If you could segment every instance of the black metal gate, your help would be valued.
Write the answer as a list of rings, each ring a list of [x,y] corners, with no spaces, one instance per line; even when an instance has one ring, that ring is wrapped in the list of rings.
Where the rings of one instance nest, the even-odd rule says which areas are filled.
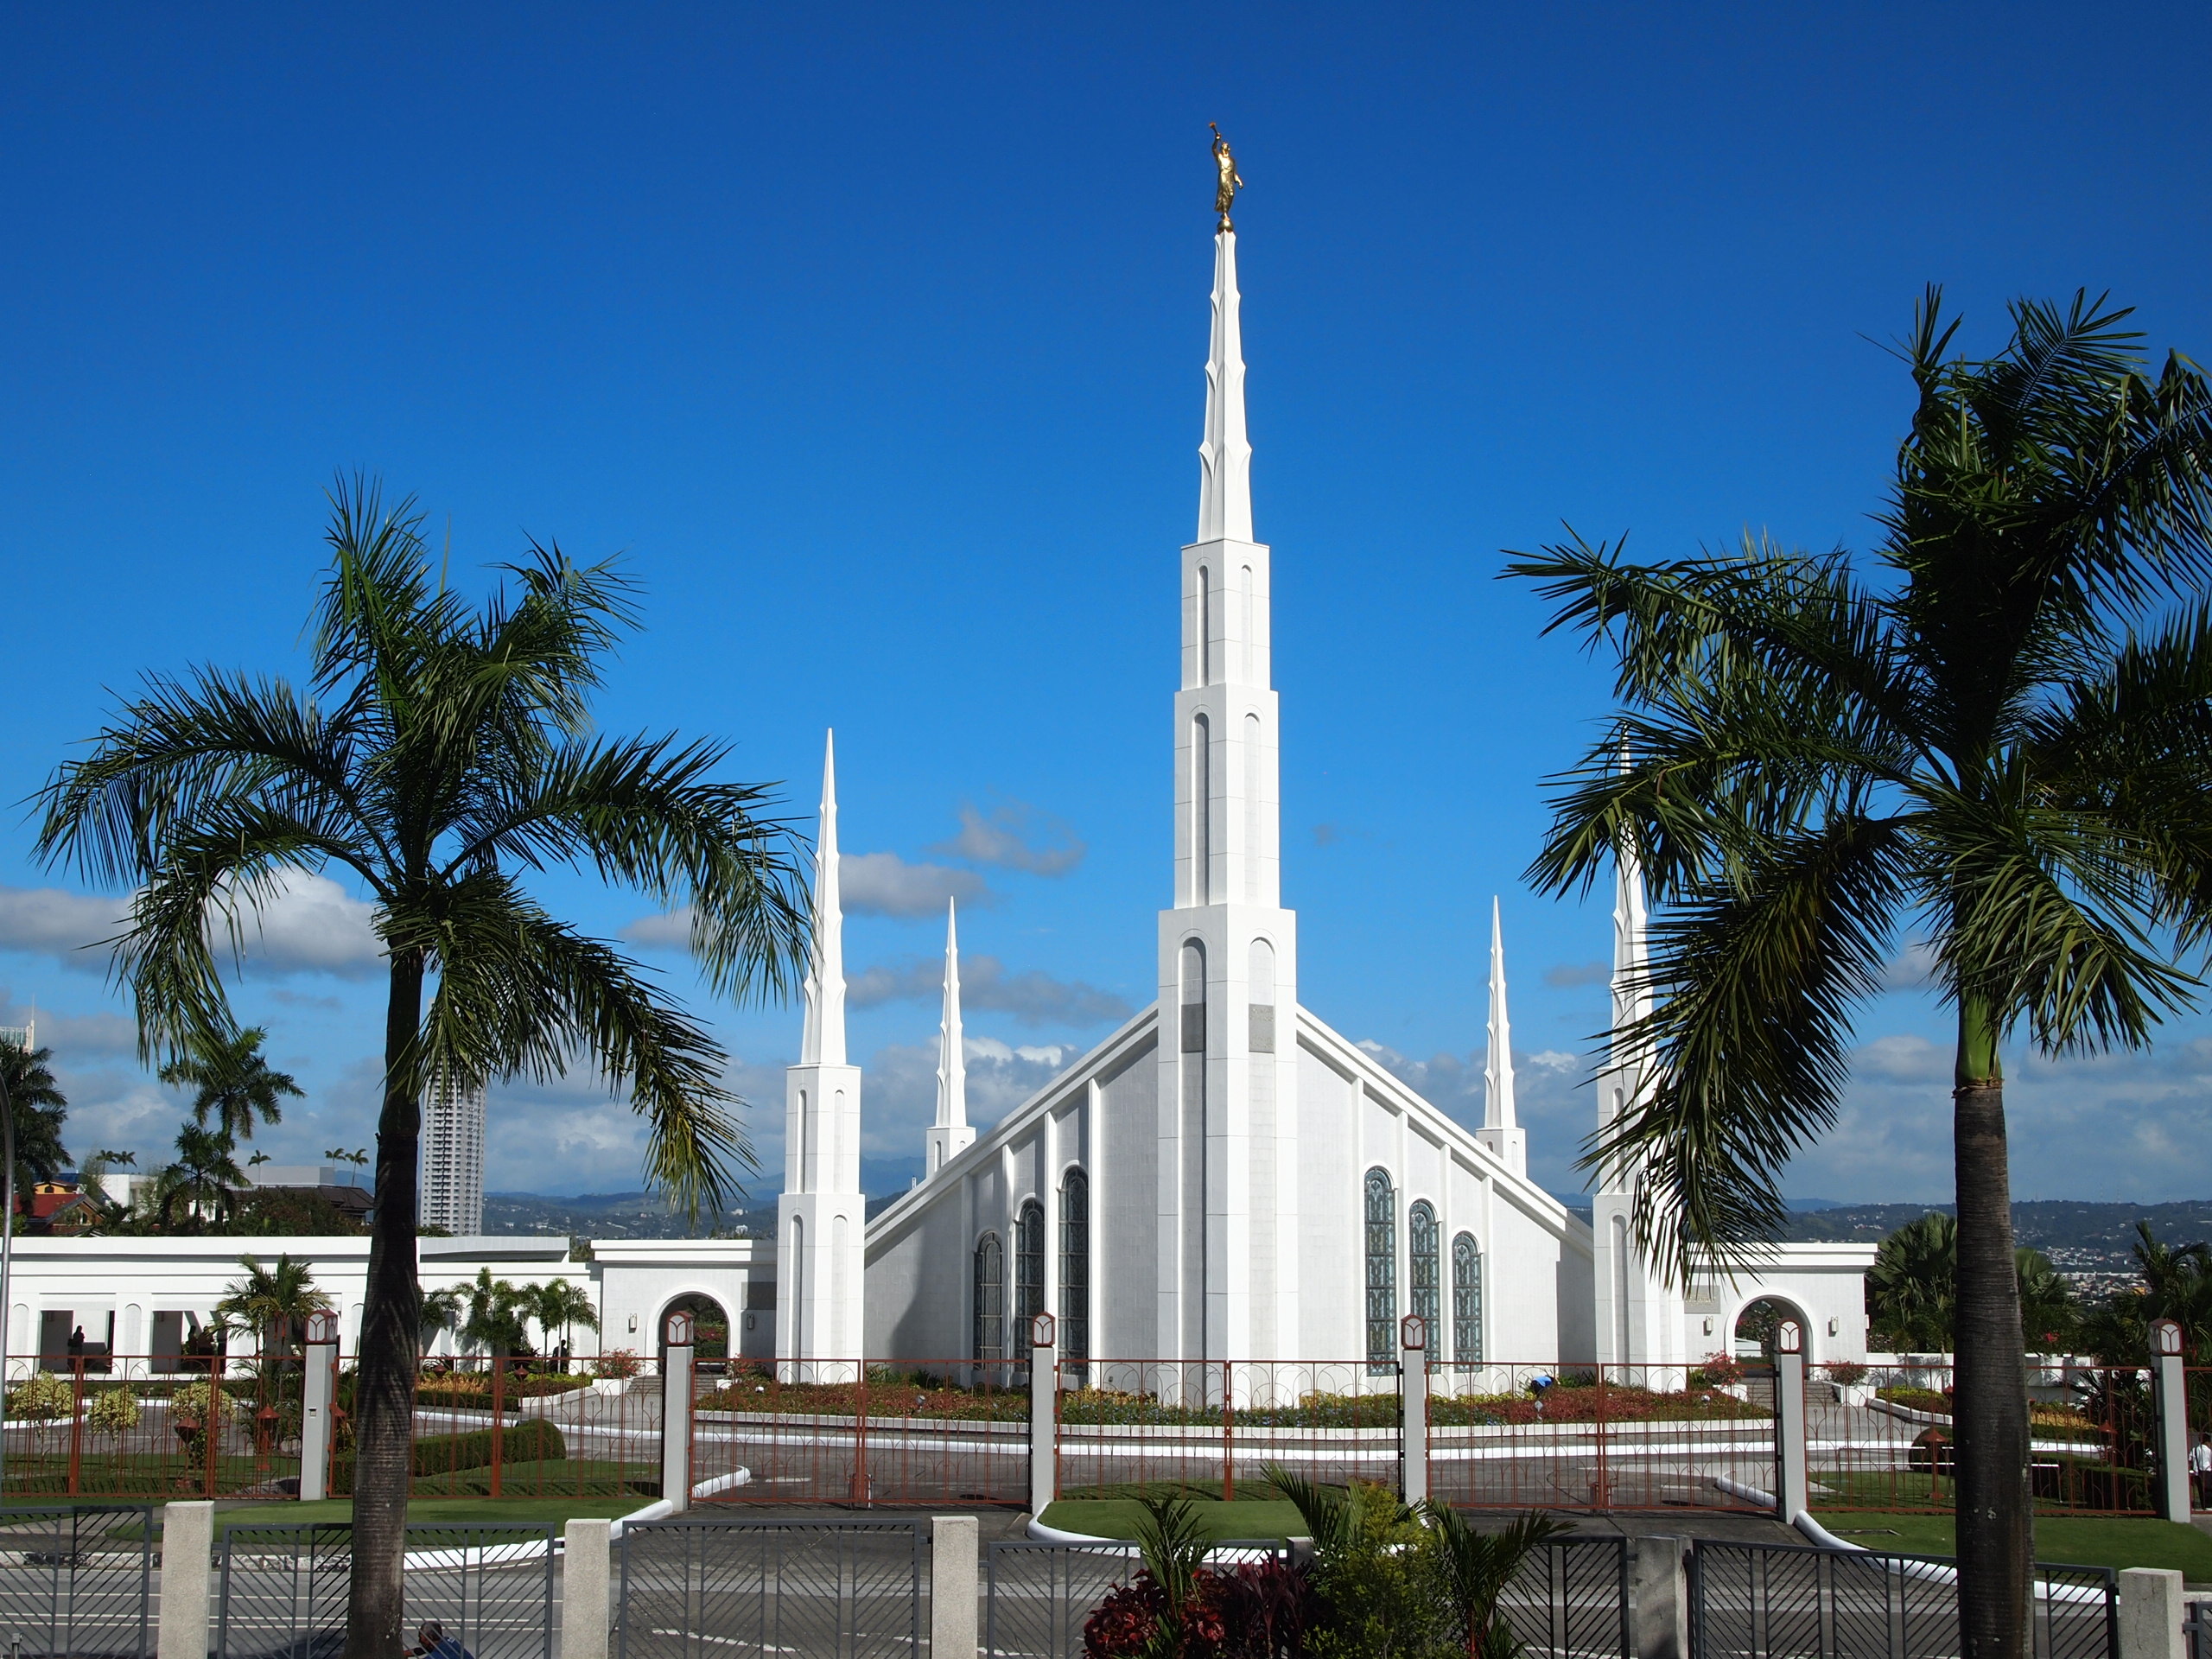
[[[794,1659],[912,1659],[923,1646],[923,1580],[927,1522],[878,1520],[801,1522],[713,1516],[626,1525],[620,1538],[617,1652],[620,1659],[727,1659],[735,1650],[779,1655]]]
[[[1691,1550],[1692,1659],[1946,1659],[1959,1653],[1956,1563],[1944,1559],[1780,1545],[1722,1543],[1698,1539]],[[2117,1577],[2109,1568],[2037,1564],[2031,1617],[2034,1659],[2118,1659]]]
[[[476,1526],[410,1526],[406,1532],[404,1634],[411,1647],[423,1625],[435,1622],[442,1634],[480,1659],[552,1659],[555,1625],[556,1568],[554,1530],[550,1525],[501,1524]],[[221,1536],[215,1659],[282,1655],[289,1659],[327,1659],[344,1647],[352,1538],[351,1525],[232,1526]]]
[[[0,1645],[29,1656],[68,1656],[70,1659],[143,1659],[153,1650],[154,1633],[149,1623],[155,1515],[150,1505],[9,1506],[0,1512]]]

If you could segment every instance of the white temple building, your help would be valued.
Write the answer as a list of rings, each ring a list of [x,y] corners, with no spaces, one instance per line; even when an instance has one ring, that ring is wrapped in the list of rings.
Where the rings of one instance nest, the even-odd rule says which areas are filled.
[[[1502,932],[1493,908],[1484,1122],[1466,1128],[1300,1003],[1296,918],[1280,893],[1279,712],[1273,683],[1270,549],[1255,540],[1235,232],[1217,232],[1197,536],[1179,554],[1180,683],[1173,693],[1173,904],[1157,916],[1158,999],[997,1124],[978,1134],[966,1121],[956,938],[949,915],[937,1119],[925,1133],[925,1178],[865,1228],[865,1321],[857,1346],[779,1345],[779,1357],[944,1363],[1020,1358],[1033,1314],[1051,1312],[1065,1359],[1395,1362],[1404,1314],[1423,1317],[1432,1362],[1458,1370],[1506,1363],[1658,1366],[1650,1382],[1679,1388],[1684,1366],[1730,1343],[1710,1309],[1752,1299],[1757,1285],[1695,1286],[1696,1311],[1636,1253],[1628,1222],[1634,1171],[1605,1171],[1592,1226],[1529,1179],[1527,1132],[1516,1122]],[[1864,1352],[1860,1250],[1818,1246],[1792,1269],[1818,1352]],[[1617,882],[1615,1022],[1634,1013],[1644,949],[1643,887],[1631,860]],[[825,1290],[796,1194],[811,1191],[797,1153],[779,1258],[801,1262],[786,1306],[817,1307]],[[822,923],[836,929],[834,810],[825,787]],[[1600,1081],[1600,1111],[1610,1116],[1639,1086],[1632,1067],[1617,1063]],[[855,1166],[840,1166],[836,1202],[860,1214]],[[808,1028],[842,994],[810,985]],[[817,974],[839,959],[836,939],[817,942]],[[810,1143],[802,1103],[791,1119],[801,1147]]]
[[[1255,540],[1234,232],[1217,234],[1197,535],[1179,553],[1180,683],[1172,690],[1173,852],[1156,926],[1158,999],[990,1128],[968,1122],[956,916],[948,912],[938,1097],[919,1182],[870,1220],[859,1179],[863,1071],[848,1060],[834,747],[826,745],[801,1055],[786,1077],[785,1178],[774,1239],[601,1241],[571,1260],[567,1240],[465,1237],[423,1243],[426,1280],[464,1281],[479,1268],[590,1283],[606,1345],[651,1351],[671,1306],[721,1306],[734,1353],[783,1365],[796,1381],[842,1381],[861,1360],[943,1368],[1024,1360],[1031,1315],[1049,1311],[1064,1360],[1319,1362],[1395,1376],[1403,1316],[1419,1314],[1446,1389],[1496,1386],[1498,1365],[1640,1367],[1636,1381],[1676,1388],[1686,1367],[1732,1347],[1738,1315],[1756,1299],[1777,1298],[1801,1316],[1814,1361],[1865,1359],[1866,1244],[1777,1245],[1757,1274],[1669,1287],[1634,1248],[1632,1168],[1603,1170],[1589,1223],[1529,1179],[1528,1133],[1516,1120],[1503,928],[1492,908],[1484,1123],[1463,1127],[1300,1002],[1297,916],[1282,904],[1270,549]],[[41,1354],[45,1332],[84,1324],[118,1352],[162,1351],[210,1313],[236,1272],[240,1240],[52,1239],[19,1242],[6,1328],[10,1353]],[[482,1209],[483,1099],[432,1098],[425,1129],[423,1217],[474,1234]],[[1624,858],[1615,884],[1613,1014],[1617,1027],[1644,1013],[1645,901],[1638,869]],[[334,1286],[348,1346],[356,1339],[366,1239],[283,1240]],[[1597,1081],[1598,1121],[1610,1122],[1647,1085],[1618,1054]]]

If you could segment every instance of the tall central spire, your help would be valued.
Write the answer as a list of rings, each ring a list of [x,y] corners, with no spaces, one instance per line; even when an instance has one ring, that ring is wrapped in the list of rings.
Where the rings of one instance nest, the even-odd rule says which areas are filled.
[[[845,984],[842,949],[842,921],[834,768],[834,733],[827,734],[814,883],[814,911],[811,958],[804,989],[805,1008],[800,1065],[846,1065]]]
[[[1296,917],[1280,905],[1279,699],[1271,686],[1271,550],[1253,537],[1235,235],[1225,219],[1237,181],[1225,142],[1216,141],[1218,187],[1198,536],[1179,557],[1180,683],[1174,697],[1174,903],[1159,918],[1158,1154],[1161,1214],[1172,1206],[1182,1220],[1155,1260],[1156,1356],[1215,1359],[1258,1353],[1300,1357],[1300,1208]]]
[[[1224,229],[1217,233],[1205,429],[1199,452],[1202,464],[1202,492],[1196,543],[1225,540],[1249,542],[1254,538],[1249,481],[1250,448],[1247,435],[1235,232]]]

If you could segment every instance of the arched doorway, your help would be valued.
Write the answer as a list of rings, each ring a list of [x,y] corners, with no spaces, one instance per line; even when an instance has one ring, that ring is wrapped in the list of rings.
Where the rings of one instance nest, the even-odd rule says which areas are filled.
[[[1809,1358],[1812,1339],[1812,1323],[1802,1309],[1785,1298],[1763,1294],[1748,1302],[1737,1314],[1732,1329],[1732,1351],[1737,1359],[1770,1365],[1774,1359],[1779,1328],[1784,1319],[1795,1320],[1802,1334],[1801,1339]]]
[[[720,1372],[728,1370],[730,1353],[731,1322],[728,1311],[715,1299],[703,1293],[691,1292],[673,1297],[663,1308],[656,1321],[656,1332],[664,1333],[667,1314],[681,1308],[692,1315],[695,1335],[695,1363],[699,1370]],[[666,1345],[660,1340],[657,1352]]]

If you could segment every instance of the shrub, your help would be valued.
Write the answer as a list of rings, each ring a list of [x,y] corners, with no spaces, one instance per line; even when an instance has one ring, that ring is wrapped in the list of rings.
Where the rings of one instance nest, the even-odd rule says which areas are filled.
[[[594,1375],[601,1379],[616,1380],[631,1378],[639,1375],[644,1364],[633,1350],[625,1348],[610,1351],[601,1355],[595,1365]]]
[[[417,1399],[419,1404],[455,1407],[488,1407],[493,1394],[492,1380],[488,1373],[444,1374],[424,1377],[418,1386]],[[501,1379],[500,1392],[504,1402],[510,1403],[526,1398],[572,1391],[587,1387],[589,1380],[582,1376],[511,1372]]]
[[[74,1408],[74,1392],[71,1383],[57,1373],[42,1371],[35,1373],[6,1396],[6,1414],[12,1420],[45,1421],[73,1414]]]
[[[1897,1385],[1880,1388],[1877,1391],[1877,1397],[1904,1408],[1948,1416],[1953,1413],[1953,1399],[1948,1390],[1940,1392],[1923,1388]]]
[[[1868,1374],[1868,1367],[1861,1363],[1847,1362],[1833,1362],[1824,1368],[1830,1381],[1841,1386],[1853,1386],[1862,1383]]]
[[[195,1433],[202,1427],[209,1408],[210,1384],[205,1381],[179,1387],[168,1397],[174,1427]],[[221,1415],[234,1421],[245,1414],[247,1408],[226,1389],[217,1389],[214,1395]]]
[[[96,1432],[119,1434],[136,1428],[140,1421],[141,1413],[138,1397],[133,1389],[126,1385],[100,1392],[93,1399],[86,1413],[86,1426]]]
[[[1717,1352],[1707,1355],[1701,1365],[1691,1372],[1688,1381],[1693,1389],[1728,1387],[1741,1382],[1746,1375],[1745,1365],[1732,1355]]]
[[[494,1430],[487,1429],[419,1438],[412,1444],[410,1471],[416,1478],[490,1466]],[[543,1419],[531,1419],[496,1431],[503,1436],[499,1455],[503,1463],[559,1461],[567,1459],[565,1439],[558,1427]],[[344,1452],[333,1459],[333,1489],[339,1493],[351,1492],[355,1457]]]

